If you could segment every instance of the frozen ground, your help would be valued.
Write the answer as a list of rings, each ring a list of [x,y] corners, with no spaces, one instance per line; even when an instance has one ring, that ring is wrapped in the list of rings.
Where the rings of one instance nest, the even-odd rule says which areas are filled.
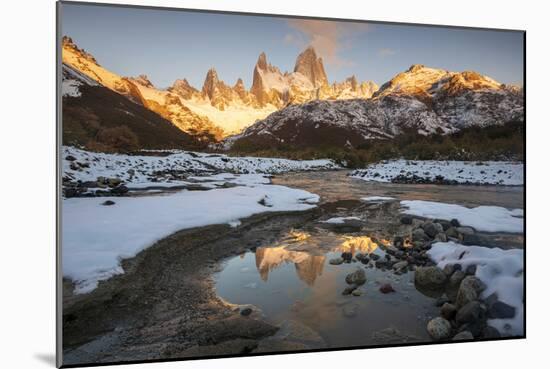
[[[524,276],[524,250],[515,249],[505,250],[498,248],[491,248],[476,246],[466,246],[450,242],[439,242],[434,244],[428,253],[441,269],[447,264],[460,264],[464,269],[470,265],[476,265],[476,275],[487,287],[482,293],[481,297],[485,299],[495,293],[499,300],[515,308],[515,317],[508,319],[488,319],[488,324],[496,328],[504,335],[522,335],[524,331],[523,319],[524,313],[524,306],[523,302],[524,296],[523,282]]]
[[[495,232],[522,233],[524,229],[523,223],[524,223],[523,215],[524,213],[522,209],[514,209],[510,210],[502,207],[494,206],[480,206],[472,208],[468,208],[460,205],[437,202],[418,200],[406,200],[401,202],[403,213],[428,218],[447,220],[457,219],[461,225],[472,227],[478,231]]]
[[[364,169],[355,170],[350,176],[368,181],[386,182],[435,183],[447,182],[457,184],[481,184],[504,185],[524,185],[524,164],[517,162],[497,162],[493,161],[481,162],[447,161],[421,161],[393,160],[370,165]]]
[[[234,183],[267,180],[262,178],[261,174],[275,174],[296,171],[339,169],[338,165],[331,160],[326,159],[301,161],[275,158],[240,157],[231,157],[224,155],[179,151],[173,151],[165,156],[141,155],[142,156],[115,154],[95,153],[64,145],[62,153],[63,163],[63,176],[75,181],[96,181],[98,177],[119,178],[130,188],[163,187],[168,187],[188,184],[201,181],[210,181],[212,186],[229,181]]]

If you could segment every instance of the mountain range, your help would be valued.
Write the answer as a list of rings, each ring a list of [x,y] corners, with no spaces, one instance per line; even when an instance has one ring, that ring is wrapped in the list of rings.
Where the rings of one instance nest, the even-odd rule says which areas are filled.
[[[380,87],[371,81],[359,82],[354,75],[341,82],[330,83],[322,61],[312,46],[298,54],[293,72],[284,72],[269,63],[265,52],[260,54],[254,68],[252,86],[248,91],[240,77],[233,86],[225,83],[214,68],[209,69],[201,89],[195,88],[185,78],[176,80],[169,88],[162,89],[154,86],[146,75],[131,77],[120,76],[101,66],[93,55],[80,48],[68,37],[63,37],[62,44],[64,111],[74,105],[86,110],[86,114],[94,113],[92,106],[85,107],[81,100],[86,100],[90,91],[97,95],[105,92],[102,88],[120,95],[133,105],[132,110],[146,110],[159,116],[155,120],[156,129],[172,132],[175,126],[182,134],[175,135],[185,142],[193,140],[195,146],[224,140],[224,148],[236,143],[275,146],[282,144],[299,147],[333,145],[354,147],[372,139],[391,138],[403,131],[411,129],[420,134],[449,133],[474,125],[483,126],[523,120],[523,91],[519,88],[503,84],[472,71],[453,72],[415,64]],[[135,128],[130,114],[126,114],[126,128],[140,131],[139,143],[150,142],[141,129]],[[107,106],[102,106],[99,122],[107,118]],[[121,113],[119,106],[112,106],[114,116]],[[174,144],[169,139],[164,146]]]

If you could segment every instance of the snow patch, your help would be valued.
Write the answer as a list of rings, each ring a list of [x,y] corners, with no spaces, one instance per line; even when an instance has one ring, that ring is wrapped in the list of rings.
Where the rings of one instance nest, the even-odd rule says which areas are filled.
[[[470,265],[476,265],[476,275],[487,287],[480,296],[484,299],[496,292],[499,300],[515,308],[517,313],[510,319],[488,319],[488,324],[499,330],[502,335],[524,335],[523,319],[524,313],[524,306],[523,302],[524,296],[523,282],[524,274],[524,250],[515,249],[505,250],[498,248],[489,248],[477,246],[466,246],[450,242],[436,242],[428,252],[429,257],[441,268],[448,264],[460,264],[463,270]]]
[[[524,229],[523,209],[514,209],[510,210],[502,207],[494,206],[480,206],[472,208],[468,208],[460,205],[419,200],[406,200],[399,203],[406,208],[401,210],[403,213],[427,218],[447,220],[457,219],[461,225],[472,227],[478,231],[495,232],[522,233]]]
[[[524,182],[524,164],[517,162],[498,162],[494,161],[480,162],[454,161],[423,161],[393,160],[370,165],[364,169],[355,170],[350,176],[368,181],[385,182],[391,182],[397,177],[411,178],[415,176],[434,181],[439,178],[449,181],[455,181],[459,184],[462,183],[523,186]]]
[[[124,272],[119,263],[121,259],[129,258],[163,238],[179,230],[214,224],[228,224],[236,227],[238,219],[264,212],[289,211],[303,211],[313,208],[319,197],[306,191],[275,185],[259,185],[252,187],[238,187],[205,191],[181,191],[173,195],[158,196],[99,198],[73,198],[64,200],[62,206],[63,234],[63,275],[72,279],[76,285],[75,293],[87,293],[96,288],[98,282]],[[258,203],[263,198],[269,198],[270,207],[264,206]],[[100,205],[106,200],[111,200],[116,203],[111,206]]]

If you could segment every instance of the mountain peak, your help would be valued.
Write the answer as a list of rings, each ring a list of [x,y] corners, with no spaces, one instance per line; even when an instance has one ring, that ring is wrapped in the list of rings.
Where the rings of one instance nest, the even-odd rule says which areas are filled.
[[[259,68],[263,70],[266,70],[268,65],[267,64],[267,58],[265,52],[261,52],[258,58],[256,65]]]
[[[308,46],[303,52],[298,55],[295,66],[294,71],[303,75],[311,81],[315,87],[323,86],[328,84],[328,79],[323,65],[322,58],[318,57],[315,50],[312,46]]]

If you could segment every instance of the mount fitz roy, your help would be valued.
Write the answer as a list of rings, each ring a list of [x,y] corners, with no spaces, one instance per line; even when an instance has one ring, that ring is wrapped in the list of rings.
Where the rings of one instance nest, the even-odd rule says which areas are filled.
[[[422,134],[438,133],[447,134],[474,125],[484,126],[523,120],[523,89],[501,84],[475,72],[453,72],[416,65],[379,87],[372,81],[360,82],[353,75],[344,81],[330,84],[321,59],[311,46],[298,55],[293,72],[284,72],[269,63],[265,53],[261,53],[254,68],[252,86],[248,91],[240,78],[232,85],[225,84],[213,67],[208,71],[201,89],[195,88],[185,79],[177,79],[167,90],[154,87],[145,74],[135,77],[122,77],[102,67],[93,56],[77,46],[68,36],[62,39],[63,78],[62,89],[64,110],[73,111],[72,120],[77,121],[74,132],[78,133],[85,124],[86,116],[92,114],[100,125],[106,120],[115,125],[114,116],[131,131],[136,131],[141,145],[165,147],[183,142],[192,142],[195,147],[225,139],[225,148],[239,141],[254,141],[273,146],[283,143],[302,147],[324,145],[355,146],[371,139],[390,138],[406,129],[413,129]],[[165,132],[151,141],[144,132],[151,134],[154,120],[154,130]],[[106,96],[114,93],[128,102],[115,98],[111,106]],[[83,103],[90,99],[103,102],[94,108]],[[75,133],[73,143],[85,145],[85,139]],[[160,137],[172,137],[166,141]]]

